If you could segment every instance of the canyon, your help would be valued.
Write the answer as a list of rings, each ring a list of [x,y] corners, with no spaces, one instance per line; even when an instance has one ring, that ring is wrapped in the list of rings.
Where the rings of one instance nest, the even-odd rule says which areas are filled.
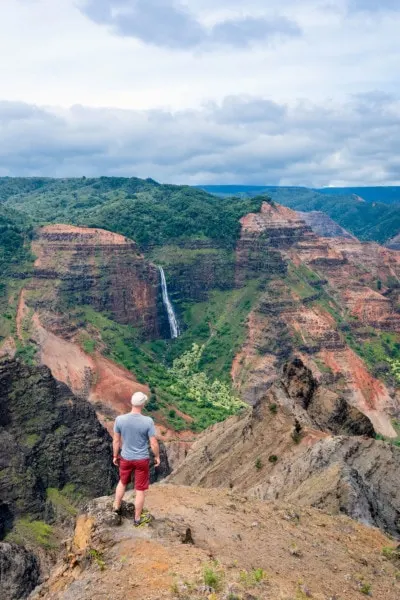
[[[0,465],[0,532],[3,539],[21,518],[58,519],[60,514],[50,504],[47,490],[74,485],[88,498],[108,493],[116,481],[110,459],[110,436],[115,416],[128,411],[133,391],[147,392],[162,446],[164,468],[161,474],[192,505],[206,493],[221,512],[226,493],[248,496],[252,502],[291,503],[298,511],[312,507],[337,515],[343,514],[400,538],[400,497],[397,481],[400,467],[399,430],[400,405],[397,379],[389,361],[400,357],[400,254],[373,242],[361,242],[321,214],[302,214],[264,199],[259,210],[241,216],[236,243],[223,246],[218,239],[192,236],[142,248],[126,236],[99,228],[56,223],[35,228],[28,245],[34,258],[28,268],[16,270],[7,290],[6,333],[0,338],[1,428],[3,450],[12,446],[17,461]],[[220,412],[182,397],[174,372],[174,359],[185,360],[194,343],[201,346],[201,359],[190,376],[208,378],[209,385],[228,385],[244,402],[239,410]],[[22,552],[8,536],[0,551],[12,555],[22,573],[32,573],[24,593],[20,591],[10,562],[7,578],[14,598],[19,598],[40,581],[49,565],[47,554],[28,545]],[[102,482],[96,482],[86,471],[86,459],[74,457],[73,445],[79,450],[89,439],[88,462],[94,449]],[[67,567],[67,581],[79,583],[87,567],[77,569],[74,577]],[[57,594],[44,587],[43,598],[58,598]],[[21,489],[22,473],[29,473],[29,485]],[[28,411],[36,411],[35,419],[22,420]],[[175,328],[170,328],[169,311],[176,316]],[[64,445],[63,422],[71,445]],[[192,508],[190,527],[198,527]],[[203,414],[214,415],[209,428]],[[213,551],[204,541],[200,548]],[[41,418],[47,427],[38,429]]]
[[[277,370],[294,351],[313,371],[318,380],[325,382],[332,392],[341,394],[371,419],[377,432],[395,438],[396,434],[391,423],[391,418],[398,416],[399,406],[396,389],[373,376],[365,362],[355,351],[361,344],[365,344],[385,331],[398,333],[400,324],[400,314],[397,307],[397,284],[400,272],[400,256],[374,243],[362,243],[352,239],[317,237],[295,211],[264,202],[261,213],[248,215],[242,219],[242,232],[237,251],[237,280],[240,286],[248,276],[250,263],[257,274],[267,273],[265,292],[260,295],[257,307],[249,314],[247,339],[232,368],[233,380],[249,403],[256,401],[276,378]],[[276,273],[277,255],[283,266]],[[391,288],[391,280],[396,284]],[[273,256],[271,265],[271,247]]]

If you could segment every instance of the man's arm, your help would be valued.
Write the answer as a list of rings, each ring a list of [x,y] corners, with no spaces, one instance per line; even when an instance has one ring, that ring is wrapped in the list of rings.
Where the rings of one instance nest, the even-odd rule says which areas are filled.
[[[114,432],[113,443],[113,461],[114,465],[118,466],[120,447],[121,449],[121,434],[117,432]]]
[[[158,467],[160,464],[160,459],[159,444],[157,439],[155,436],[151,436],[150,439],[150,443],[151,449],[155,457],[155,467]]]

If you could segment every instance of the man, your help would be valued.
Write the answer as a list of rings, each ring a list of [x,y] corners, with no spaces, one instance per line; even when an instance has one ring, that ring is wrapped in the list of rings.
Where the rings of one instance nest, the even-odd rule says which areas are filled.
[[[120,480],[117,486],[114,507],[115,512],[120,513],[121,506],[126,487],[131,480],[133,473],[135,477],[135,488],[136,492],[134,525],[137,527],[151,520],[148,516],[142,515],[145,499],[145,491],[149,488],[150,470],[149,450],[148,446],[149,442],[155,458],[155,466],[160,466],[159,445],[156,436],[154,421],[149,417],[142,415],[142,411],[148,399],[143,392],[135,392],[131,398],[132,409],[130,413],[117,417],[114,428],[113,451],[113,461],[115,465],[119,466]],[[122,444],[122,451],[119,455]]]

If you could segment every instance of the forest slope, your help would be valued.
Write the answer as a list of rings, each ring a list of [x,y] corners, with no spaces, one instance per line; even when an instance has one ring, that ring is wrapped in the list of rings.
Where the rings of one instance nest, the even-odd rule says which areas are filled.
[[[231,195],[237,195],[248,198],[264,194],[268,196],[278,203],[300,211],[321,211],[326,213],[342,227],[361,240],[383,243],[397,235],[400,230],[400,206],[395,202],[386,205],[385,200],[370,202],[364,202],[360,197],[346,191],[337,189],[332,193],[328,190],[316,190],[298,187],[260,186],[201,186],[205,190],[225,198]]]

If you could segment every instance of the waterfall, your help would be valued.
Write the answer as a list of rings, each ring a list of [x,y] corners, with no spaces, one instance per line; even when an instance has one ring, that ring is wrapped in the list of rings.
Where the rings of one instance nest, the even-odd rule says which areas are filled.
[[[170,328],[171,334],[171,338],[173,339],[177,338],[180,334],[179,326],[176,317],[173,307],[168,294],[168,290],[164,270],[160,265],[159,269],[161,277],[162,292],[163,302],[167,312]]]

